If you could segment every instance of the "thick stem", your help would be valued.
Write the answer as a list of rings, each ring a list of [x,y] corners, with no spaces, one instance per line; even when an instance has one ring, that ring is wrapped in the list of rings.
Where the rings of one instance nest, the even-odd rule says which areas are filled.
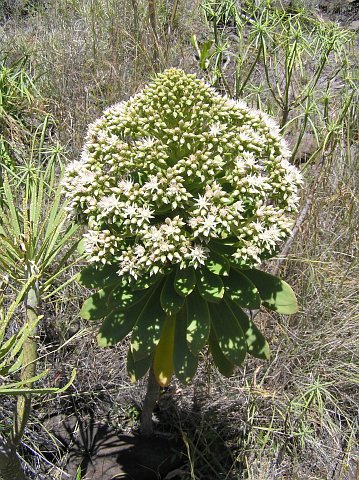
[[[141,422],[140,429],[141,435],[145,437],[149,437],[153,436],[153,425],[152,416],[154,408],[159,397],[160,387],[156,380],[153,369],[153,366],[151,366],[148,377],[147,388],[142,410],[140,422]]]
[[[15,446],[8,442],[4,442],[0,437],[0,480],[29,480],[23,471],[20,460],[17,455]]]
[[[36,337],[36,328],[25,341],[23,345],[23,357],[21,377],[24,387],[32,388],[33,382],[27,381],[36,375],[37,346]],[[14,420],[12,435],[12,442],[15,447],[20,443],[26,425],[30,414],[31,404],[31,394],[23,394],[18,397]],[[39,300],[38,293],[38,286],[34,285],[27,294],[25,299],[26,319],[27,322],[32,323],[37,320],[37,312]]]

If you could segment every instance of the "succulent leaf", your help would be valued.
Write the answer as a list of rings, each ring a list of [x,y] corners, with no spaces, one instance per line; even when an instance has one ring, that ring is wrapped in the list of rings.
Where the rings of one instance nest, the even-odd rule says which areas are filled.
[[[196,280],[195,271],[192,267],[182,269],[178,267],[176,271],[174,282],[174,288],[176,292],[184,297],[188,296],[194,289],[196,284]]]
[[[270,351],[268,343],[263,335],[256,326],[246,313],[234,302],[227,298],[225,298],[227,304],[230,309],[234,315],[237,319],[241,327],[245,337],[247,346],[247,352],[253,356],[257,358],[269,360],[270,356]]]
[[[198,355],[193,355],[188,346],[186,338],[187,324],[186,314],[184,308],[177,314],[175,328],[175,336],[173,358],[174,369],[176,376],[182,383],[186,384],[191,381],[197,369],[198,361]]]
[[[148,371],[151,365],[153,358],[154,357],[151,355],[135,362],[131,349],[129,347],[127,357],[127,371],[130,378],[131,382],[135,382],[142,378]]]
[[[168,316],[165,321],[163,327],[160,339],[155,351],[154,355],[153,368],[154,374],[159,385],[163,387],[167,386],[170,382],[174,369],[173,360],[174,342],[175,326],[176,320],[174,316]]]
[[[189,347],[191,351],[194,355],[198,355],[207,342],[210,330],[210,316],[207,302],[202,297],[196,288],[186,299],[187,328],[187,332],[186,336]]]
[[[98,345],[102,347],[112,346],[121,341],[132,330],[141,314],[146,310],[146,305],[151,294],[149,291],[148,294],[138,303],[127,309],[120,309],[122,308],[115,309],[105,317],[97,335]]]
[[[229,272],[230,268],[230,266],[229,262],[225,257],[225,256],[219,254],[214,251],[211,251],[206,262],[206,266],[213,274],[227,276]]]
[[[209,339],[209,347],[214,363],[218,369],[221,374],[229,378],[233,373],[234,369],[234,365],[223,353],[219,345],[219,343],[213,328],[211,328]]]
[[[294,292],[290,286],[283,280],[268,273],[255,269],[245,270],[244,269],[243,274],[252,281],[257,288],[259,292],[263,305],[269,309],[282,314],[295,314],[298,310],[298,303]]]
[[[84,267],[78,276],[78,282],[82,285],[88,288],[102,288],[108,285],[112,285],[118,282],[121,282],[121,280],[117,274],[118,266],[109,264],[104,265],[96,263],[92,263],[86,267]]]
[[[135,362],[136,361],[149,356],[155,349],[160,339],[162,329],[167,315],[162,308],[159,297],[159,288],[158,287],[151,291],[149,297],[145,303],[143,308],[138,317],[132,332],[131,341],[131,347]]]
[[[175,289],[174,282],[175,272],[173,272],[167,276],[164,283],[161,293],[160,299],[163,310],[169,315],[173,315],[177,313],[183,306],[185,301],[185,296],[179,295]]]
[[[261,304],[261,299],[258,290],[254,284],[244,274],[233,268],[231,268],[230,273],[228,277],[224,279],[226,294],[235,302],[240,306],[244,308],[253,309],[259,309]]]
[[[219,305],[211,304],[210,306],[211,324],[221,350],[231,363],[238,366],[242,364],[245,358],[247,349],[246,342],[243,331],[237,319],[224,301]]]
[[[113,310],[113,306],[107,303],[111,287],[107,287],[98,291],[85,300],[82,306],[80,314],[83,319],[88,320],[97,320],[103,318],[109,314]]]
[[[205,268],[203,268],[196,272],[197,283],[197,287],[200,294],[206,301],[216,303],[220,302],[223,297],[224,293],[224,287],[223,282],[220,276],[214,274]]]

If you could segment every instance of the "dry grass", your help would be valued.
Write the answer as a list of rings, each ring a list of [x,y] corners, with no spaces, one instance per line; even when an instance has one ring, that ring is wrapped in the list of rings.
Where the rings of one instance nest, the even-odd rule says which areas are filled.
[[[194,384],[185,388],[174,382],[162,397],[158,413],[159,429],[166,429],[183,439],[183,479],[245,479],[260,480],[289,479],[355,479],[358,466],[358,451],[356,446],[358,390],[358,230],[359,196],[357,112],[354,107],[344,124],[334,151],[326,157],[308,216],[295,239],[281,272],[297,293],[301,307],[300,312],[289,318],[263,313],[255,318],[266,333],[272,349],[272,360],[268,363],[251,360],[231,379],[224,379],[214,372],[205,354]],[[36,83],[57,123],[56,135],[66,145],[70,159],[76,158],[81,148],[85,128],[106,106],[131,96],[158,70],[170,65],[183,67],[188,71],[198,71],[198,64],[192,53],[189,36],[194,33],[201,39],[209,35],[209,29],[197,7],[199,2],[181,1],[169,30],[173,3],[167,0],[157,12],[156,34],[147,14],[147,1],[103,0],[55,0],[23,14],[12,15],[0,25],[1,49],[14,58],[26,52],[29,56]],[[33,417],[24,445],[42,444],[42,449],[53,450],[49,458],[60,466],[63,452],[54,447],[53,440],[39,426],[50,410],[71,414],[75,403],[79,411],[100,417],[104,415],[121,430],[136,426],[136,412],[144,391],[143,382],[133,387],[127,380],[124,363],[126,346],[99,351],[95,342],[96,325],[85,325],[79,317],[79,307],[87,292],[72,284],[46,306],[46,319],[41,330],[43,363],[51,368],[48,382],[56,385],[66,379],[72,367],[77,367],[78,375],[72,390],[61,397],[35,403]],[[60,478],[59,471],[49,465],[38,455],[35,460],[38,470]],[[43,472],[33,478],[48,478]],[[12,410],[6,405],[4,417]],[[310,185],[311,174],[308,168],[307,179]]]

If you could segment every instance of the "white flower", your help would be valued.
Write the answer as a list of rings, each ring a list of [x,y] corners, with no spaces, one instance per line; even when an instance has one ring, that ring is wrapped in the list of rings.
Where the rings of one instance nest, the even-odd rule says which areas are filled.
[[[112,195],[103,197],[98,201],[97,206],[99,210],[101,217],[104,217],[113,212],[118,213],[121,209],[123,205],[123,202],[119,201],[121,200],[113,194]]]
[[[201,80],[178,69],[170,69],[159,75],[138,94],[107,109],[102,117],[90,125],[80,160],[68,165],[63,183],[68,212],[77,221],[89,225],[89,230],[85,236],[87,254],[90,261],[104,263],[118,261],[120,276],[137,279],[144,275],[167,271],[168,267],[178,265],[182,268],[191,265],[197,268],[205,264],[211,239],[232,239],[237,249],[230,260],[241,266],[251,267],[275,252],[279,243],[289,236],[292,223],[292,213],[297,210],[302,179],[298,169],[289,163],[290,152],[276,122],[263,113],[250,109],[245,103],[222,96]]]
[[[279,228],[275,225],[273,225],[268,228],[264,230],[260,231],[259,235],[258,236],[261,241],[265,246],[267,248],[275,247],[276,244],[280,241],[281,237],[281,232]]]
[[[201,217],[200,217],[197,228],[194,233],[195,237],[200,236],[207,237],[207,238],[211,236],[215,237],[217,236],[216,231],[218,225],[220,221],[215,215],[211,214],[209,214],[209,215]]]
[[[120,192],[127,196],[131,191],[132,191],[134,182],[130,179],[121,179],[118,184],[118,186],[119,192]]]
[[[216,137],[224,130],[225,130],[226,126],[220,123],[221,122],[216,122],[218,123],[215,123],[210,126],[209,133],[211,136]]]
[[[141,140],[141,146],[145,148],[149,148],[153,147],[155,143],[155,139],[152,137],[146,137]]]
[[[244,204],[242,200],[238,200],[231,206],[234,211],[237,215],[239,215],[245,211],[245,209]]]
[[[208,196],[202,195],[198,195],[198,198],[195,198],[194,201],[195,206],[197,207],[200,212],[203,210],[208,211],[210,208],[212,204],[211,203],[208,199]]]
[[[244,182],[245,182],[251,187],[266,187],[268,186],[267,179],[264,177],[251,174],[249,175],[248,175],[244,178]],[[257,190],[260,191],[260,190],[261,189]]]
[[[163,180],[162,180],[156,176],[151,176],[153,175],[149,176],[147,181],[144,183],[142,188],[151,192],[158,190],[159,190],[160,186],[163,182]]]
[[[153,214],[154,212],[149,206],[145,206],[143,207],[139,207],[137,210],[137,215],[139,219],[140,225],[144,224],[145,223],[150,223],[150,220],[155,217],[154,216]]]
[[[197,268],[201,266],[201,265],[205,265],[206,260],[208,257],[209,249],[205,247],[200,244],[194,244],[196,245],[190,247],[188,253],[186,253],[185,258],[189,260],[189,264],[195,268]]]

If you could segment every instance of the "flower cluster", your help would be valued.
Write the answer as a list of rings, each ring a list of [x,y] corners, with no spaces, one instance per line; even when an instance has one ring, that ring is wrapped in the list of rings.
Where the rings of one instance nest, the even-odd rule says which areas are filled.
[[[210,251],[211,242],[230,244],[234,249],[230,260],[241,267],[250,267],[275,254],[279,243],[290,234],[292,213],[296,211],[301,177],[297,169],[288,162],[290,153],[276,123],[264,113],[250,109],[244,103],[219,95],[214,89],[194,76],[173,68],[158,75],[154,81],[135,96],[106,110],[103,116],[90,126],[81,158],[68,166],[64,182],[64,188],[73,217],[79,222],[87,224],[90,229],[85,236],[87,256],[91,262],[117,263],[119,275],[136,279],[147,274],[152,275],[174,265],[199,267],[205,263]]]

